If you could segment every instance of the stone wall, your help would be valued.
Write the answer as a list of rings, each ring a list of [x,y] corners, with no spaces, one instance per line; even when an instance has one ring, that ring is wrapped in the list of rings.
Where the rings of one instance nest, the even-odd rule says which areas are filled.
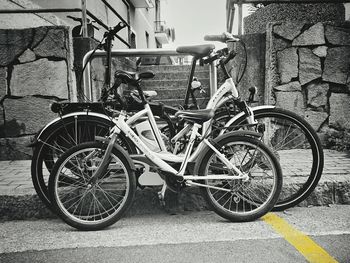
[[[0,160],[23,159],[30,159],[31,149],[24,146],[31,141],[32,136],[36,133],[48,122],[58,116],[50,111],[49,106],[53,100],[59,100],[74,99],[75,96],[73,86],[71,55],[71,43],[69,35],[69,29],[65,27],[37,27],[39,28],[21,29],[12,29],[0,30],[0,150]]]
[[[289,109],[301,115],[306,119],[329,145],[334,137],[344,136],[343,131],[350,131],[350,27],[349,23],[321,22],[313,24],[290,22],[268,24],[267,39],[266,89],[271,92],[267,94],[265,102]]]
[[[272,22],[287,21],[301,21],[313,24],[318,22],[327,21],[336,21],[340,22],[345,20],[345,6],[341,3],[327,3],[305,4],[301,4],[297,3],[291,4],[282,3],[280,4],[270,4],[267,6],[259,9],[252,14],[244,18],[244,34],[265,33],[267,24]]]

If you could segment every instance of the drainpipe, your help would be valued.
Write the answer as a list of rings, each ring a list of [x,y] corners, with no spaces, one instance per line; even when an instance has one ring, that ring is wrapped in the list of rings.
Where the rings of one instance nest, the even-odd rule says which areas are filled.
[[[87,15],[86,0],[81,0],[82,19],[82,36],[85,37],[83,38],[88,37],[87,22]]]

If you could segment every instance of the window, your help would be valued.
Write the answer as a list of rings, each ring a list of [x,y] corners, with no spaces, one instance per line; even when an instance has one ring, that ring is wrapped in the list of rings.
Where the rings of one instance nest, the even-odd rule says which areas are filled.
[[[136,48],[136,34],[133,32],[131,32],[130,39],[130,44],[131,48]]]
[[[147,31],[145,32],[146,42],[146,46],[148,49],[150,45],[149,40],[149,35]]]

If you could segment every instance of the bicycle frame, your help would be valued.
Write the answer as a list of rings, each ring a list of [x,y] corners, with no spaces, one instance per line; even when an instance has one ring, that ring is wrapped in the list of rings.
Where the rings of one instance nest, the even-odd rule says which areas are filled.
[[[110,140],[106,153],[102,160],[107,160],[109,157],[108,149],[113,146],[116,136],[122,132],[129,138],[150,161],[156,165],[163,171],[167,172],[173,176],[175,176],[180,180],[206,180],[215,179],[234,180],[239,179],[246,180],[248,179],[248,175],[242,172],[236,167],[221,153],[210,143],[208,139],[204,138],[200,144],[192,154],[190,154],[193,148],[195,139],[202,136],[198,133],[198,129],[202,126],[200,124],[194,123],[192,129],[191,136],[184,155],[175,155],[167,152],[165,148],[163,150],[162,138],[156,124],[151,110],[148,104],[145,104],[145,109],[135,114],[126,123],[125,120],[127,116],[125,111],[122,111],[120,115],[116,119],[112,119],[115,124],[111,131]],[[219,159],[231,170],[238,175],[229,175],[223,174],[202,176],[194,175],[185,175],[185,171],[188,163],[194,161],[205,146],[210,147],[217,154]],[[143,116],[148,116],[153,131],[155,131],[154,135],[159,143],[160,152],[155,152],[150,149],[146,145],[130,127],[128,123],[134,122]],[[181,163],[179,171],[176,170],[165,161]],[[92,180],[98,176],[104,168],[103,169],[102,164],[92,177]]]

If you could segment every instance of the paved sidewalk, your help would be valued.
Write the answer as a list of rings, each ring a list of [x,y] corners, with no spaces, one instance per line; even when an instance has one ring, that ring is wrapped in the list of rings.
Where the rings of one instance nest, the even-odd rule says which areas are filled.
[[[30,160],[22,161],[0,161],[0,218],[8,219],[10,217],[18,218],[31,217],[41,217],[52,216],[41,202],[36,195],[31,181]],[[318,186],[309,198],[301,204],[302,206],[317,205],[342,204],[350,204],[350,153],[346,153],[329,150],[325,150],[325,163],[322,176]],[[145,190],[135,197],[142,203],[149,202],[152,204],[138,204],[136,209],[151,213],[153,212],[147,210],[162,210],[157,203],[155,192]],[[305,162],[302,156],[295,154],[290,159],[291,162]],[[297,184],[299,178],[293,178],[293,176],[283,181],[287,184],[287,181]],[[195,210],[201,210],[198,206]],[[25,212],[18,211],[23,209]],[[143,213],[141,212],[132,212],[135,213]]]

